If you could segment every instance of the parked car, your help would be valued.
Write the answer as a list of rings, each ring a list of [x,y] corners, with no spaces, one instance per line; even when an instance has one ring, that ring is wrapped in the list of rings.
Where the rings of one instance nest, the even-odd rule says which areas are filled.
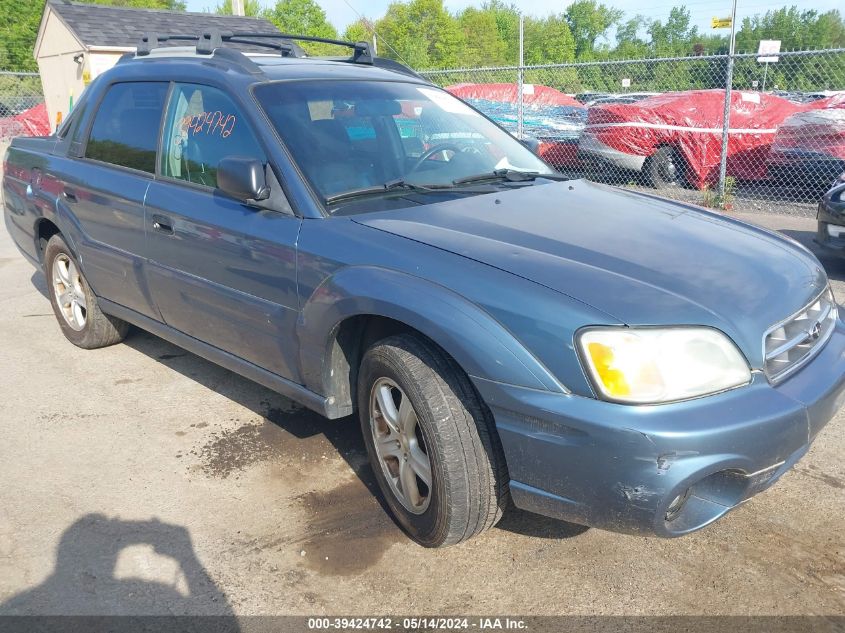
[[[779,126],[767,159],[769,176],[774,181],[824,191],[835,178],[845,170],[845,97],[835,96],[813,102],[810,109],[790,116]]]
[[[589,109],[587,125],[579,140],[578,156],[596,174],[622,172],[641,173],[649,184],[657,188],[680,185],[702,188],[717,179],[721,153],[721,143],[725,93],[721,90],[700,90],[657,95],[632,104],[594,106]],[[801,106],[767,93],[734,91],[731,97],[731,128],[728,140],[728,174],[743,180],[758,180],[767,177],[766,159],[778,125],[788,116],[801,110]]]
[[[347,60],[304,57],[288,42],[279,42],[280,54],[249,57],[224,46],[236,36],[202,35],[196,49],[140,49],[94,80],[55,137],[14,139],[4,160],[5,225],[23,256],[44,273],[53,311],[66,339],[85,350],[119,343],[133,324],[250,378],[344,425],[357,416],[377,483],[399,525],[416,541],[431,548],[461,542],[495,525],[509,503],[533,512],[614,531],[675,537],[703,528],[769,486],[792,467],[845,399],[845,330],[824,271],[813,254],[789,239],[683,203],[562,177],[494,122],[397,63],[373,57],[362,43]]]
[[[659,94],[654,92],[635,92],[633,93],[627,93],[604,95],[589,99],[584,102],[584,106],[591,107],[598,105],[605,105],[617,103],[634,103]]]
[[[822,248],[825,254],[840,257],[845,257],[845,171],[834,182],[832,187],[821,199],[817,215],[818,225],[817,235],[814,241]]]
[[[49,135],[51,130],[45,103],[42,102],[19,113],[11,116],[0,118],[0,139],[5,139],[20,135],[37,136],[44,136]]]
[[[578,167],[577,153],[578,141],[587,119],[587,109],[573,98],[551,87],[535,84],[525,84],[523,96],[523,132],[525,136],[535,139],[539,142],[537,151],[542,158],[560,170]],[[518,133],[518,84],[498,83],[478,84],[465,83],[448,86],[446,90],[478,109],[513,134]]]

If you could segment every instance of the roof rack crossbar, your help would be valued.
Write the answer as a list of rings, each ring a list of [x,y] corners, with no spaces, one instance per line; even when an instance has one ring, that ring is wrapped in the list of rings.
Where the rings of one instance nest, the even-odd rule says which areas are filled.
[[[223,40],[246,37],[252,38],[256,37],[260,38],[279,39],[294,41],[300,41],[329,44],[334,45],[341,46],[353,49],[353,60],[360,63],[372,64],[373,56],[368,42],[364,41],[355,42],[321,37],[280,33],[259,33],[237,32],[233,33],[223,33]]]

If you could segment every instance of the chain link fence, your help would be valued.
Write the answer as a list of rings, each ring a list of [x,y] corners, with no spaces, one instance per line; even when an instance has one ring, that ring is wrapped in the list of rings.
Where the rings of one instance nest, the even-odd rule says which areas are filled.
[[[621,61],[587,62],[534,66],[423,71],[421,75],[465,99],[518,136],[537,139],[542,156],[563,173],[624,186],[650,188],[662,195],[720,208],[772,207],[802,205],[807,212],[845,169],[845,49],[781,52],[773,62],[758,61],[757,54],[735,54],[726,146],[722,143],[728,54]],[[723,196],[719,186],[721,152],[728,153]]]
[[[806,211],[845,169],[845,49],[781,52],[775,62],[760,62],[756,54],[735,54],[727,145],[723,145],[725,82],[728,54],[634,60],[422,71],[421,75],[465,99],[518,136],[537,139],[541,155],[564,174],[625,186],[653,189],[660,194],[710,206],[743,208],[804,205]],[[39,74],[0,71],[0,143],[14,136],[38,133],[33,121],[46,117]],[[719,164],[723,150],[728,154],[723,197],[719,185]]]
[[[46,111],[43,106],[44,100],[41,83],[38,73],[0,71],[0,143],[6,142],[14,136],[38,134],[44,128],[42,119],[46,118]],[[38,125],[32,125],[37,119]]]

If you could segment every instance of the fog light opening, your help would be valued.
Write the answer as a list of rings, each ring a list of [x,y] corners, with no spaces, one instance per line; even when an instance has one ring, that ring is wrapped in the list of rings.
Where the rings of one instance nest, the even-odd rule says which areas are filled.
[[[673,499],[666,511],[665,518],[667,522],[673,521],[681,512],[691,493],[691,489],[687,488],[684,492]]]

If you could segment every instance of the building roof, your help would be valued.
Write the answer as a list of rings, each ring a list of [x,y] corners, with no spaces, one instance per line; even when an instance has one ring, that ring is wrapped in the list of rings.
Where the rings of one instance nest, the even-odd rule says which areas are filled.
[[[136,47],[145,33],[199,34],[208,29],[243,32],[278,32],[277,28],[267,20],[259,18],[188,12],[108,6],[79,3],[68,0],[48,0],[47,4],[74,33],[84,46],[120,47]],[[226,45],[243,51],[270,52],[267,48],[231,42]],[[185,46],[189,42],[183,41],[163,41],[160,46]]]

